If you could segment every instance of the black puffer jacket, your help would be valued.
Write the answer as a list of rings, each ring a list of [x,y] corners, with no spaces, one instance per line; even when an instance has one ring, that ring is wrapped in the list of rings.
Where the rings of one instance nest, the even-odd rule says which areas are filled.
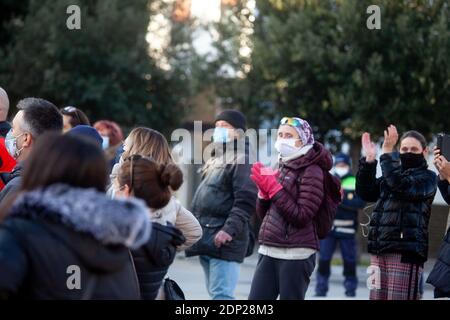
[[[176,248],[184,243],[186,240],[181,231],[172,226],[164,226],[158,223],[153,223],[151,237],[147,243],[138,249],[132,251],[133,258],[138,278],[142,300],[154,300],[157,296],[159,289],[168,270],[169,266],[173,263],[176,253]]]
[[[402,254],[403,261],[412,263],[421,264],[427,260],[428,248],[428,227],[432,204],[437,188],[437,178],[435,173],[427,169],[426,163],[418,168],[402,170],[398,152],[384,154],[380,158],[383,177],[376,179],[376,163],[366,163],[365,158],[361,159],[356,179],[356,193],[366,202],[376,202],[369,226],[368,251],[373,254],[394,253]]]
[[[135,200],[110,200],[104,194],[91,189],[78,189],[63,185],[52,186],[20,195],[11,210],[10,214],[0,226],[0,297],[15,299],[140,299],[138,283],[129,248],[138,247],[149,240],[151,224],[146,206],[143,202]],[[81,287],[76,284],[79,278]]]
[[[242,262],[246,256],[250,238],[249,219],[255,212],[257,192],[256,186],[250,178],[250,147],[247,141],[237,140],[222,146],[223,150],[234,150],[234,156],[221,161],[224,152],[219,152],[205,164],[203,179],[194,196],[191,210],[201,224],[203,231],[203,236],[196,244],[186,251],[186,256],[204,255],[223,260]],[[234,240],[218,249],[214,243],[214,237],[221,229],[231,235]]]
[[[439,251],[437,260],[426,282],[433,285],[439,292],[439,297],[450,297],[450,227],[445,234],[444,240]],[[446,181],[440,181],[438,185],[441,193],[446,202],[450,205],[450,184]]]

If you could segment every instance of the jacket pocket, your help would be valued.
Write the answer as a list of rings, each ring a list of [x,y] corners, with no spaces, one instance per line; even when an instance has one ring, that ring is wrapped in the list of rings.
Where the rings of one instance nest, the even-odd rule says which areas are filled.
[[[215,229],[222,228],[225,223],[226,219],[225,217],[209,217],[211,216],[204,217],[200,216],[198,220],[199,220],[200,225],[205,228]]]
[[[201,245],[205,248],[210,251],[216,251],[217,249],[215,246],[214,241],[216,234],[221,230],[224,225],[226,220],[225,218],[211,217],[200,217],[199,220],[200,225],[202,226],[203,234],[201,241]]]

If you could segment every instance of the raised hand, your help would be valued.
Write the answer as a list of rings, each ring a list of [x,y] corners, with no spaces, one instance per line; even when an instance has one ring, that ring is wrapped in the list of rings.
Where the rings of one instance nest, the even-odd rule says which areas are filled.
[[[390,125],[384,132],[384,140],[382,148],[384,154],[385,153],[389,153],[393,152],[396,144],[397,144],[399,137],[396,127],[394,125]]]
[[[261,190],[261,179],[258,178],[263,174],[261,172],[264,167],[261,162],[257,162],[252,166],[251,170],[251,174],[250,177],[257,186],[258,190],[258,196],[260,199],[269,200],[269,196],[266,192]]]
[[[376,158],[377,148],[374,142],[372,142],[371,138],[369,133],[365,132],[362,136],[362,147],[366,157],[366,161],[370,163],[370,162],[374,162]]]
[[[434,152],[434,164],[436,168],[439,172],[439,176],[441,180],[446,180],[450,182],[450,164],[445,157],[440,154],[440,150],[435,147]]]

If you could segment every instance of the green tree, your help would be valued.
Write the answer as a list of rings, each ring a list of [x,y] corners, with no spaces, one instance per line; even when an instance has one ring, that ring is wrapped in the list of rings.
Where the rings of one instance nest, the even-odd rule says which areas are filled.
[[[0,3],[0,47],[5,47],[12,39],[14,34],[19,30],[23,23],[23,19],[27,12],[28,6],[28,0],[19,1],[13,0],[2,0]]]
[[[0,82],[6,87],[14,102],[25,96],[38,96],[46,98],[60,106],[74,105],[86,111],[91,120],[97,120],[103,118],[114,120],[125,126],[147,125],[166,133],[177,126],[184,111],[181,99],[186,96],[186,77],[177,70],[173,71],[162,70],[148,54],[148,44],[145,39],[150,17],[149,0],[123,1],[118,0],[98,1],[78,0],[44,1],[30,0],[29,8],[23,26],[10,47],[4,49],[4,58],[0,64]],[[81,8],[81,30],[70,30],[66,27],[67,7],[74,4]]]
[[[447,1],[436,1],[414,0],[410,1],[322,0],[259,0],[257,4],[257,18],[254,25],[253,50],[251,61],[251,71],[242,79],[237,78],[226,81],[219,77],[219,83],[226,84],[220,91],[228,101],[237,105],[249,114],[256,125],[265,119],[278,119],[282,115],[298,115],[307,119],[312,123],[319,138],[336,144],[349,140],[355,147],[354,155],[359,155],[359,139],[362,132],[367,130],[378,136],[382,134],[384,128],[391,123],[397,124],[400,130],[417,129],[429,137],[434,133],[450,128],[450,118],[443,116],[447,112],[450,95],[450,64],[448,60],[450,53],[450,9]],[[381,30],[370,30],[366,27],[367,7],[373,3],[381,7]],[[336,131],[340,132],[339,141],[334,141]]]

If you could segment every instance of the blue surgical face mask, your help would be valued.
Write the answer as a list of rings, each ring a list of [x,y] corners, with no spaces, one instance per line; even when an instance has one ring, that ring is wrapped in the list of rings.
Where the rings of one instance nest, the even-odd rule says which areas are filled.
[[[109,137],[105,136],[101,136],[102,138],[102,146],[103,150],[105,150],[109,148]]]
[[[214,131],[213,137],[213,141],[217,143],[226,143],[230,141],[231,140],[229,136],[229,130],[226,128],[220,127],[216,127]]]

